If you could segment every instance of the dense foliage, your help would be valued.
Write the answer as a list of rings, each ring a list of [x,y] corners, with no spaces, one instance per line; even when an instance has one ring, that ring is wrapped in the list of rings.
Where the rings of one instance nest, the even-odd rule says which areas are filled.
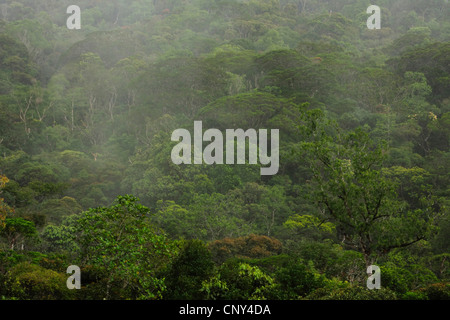
[[[4,1],[0,5],[0,296],[6,299],[450,299],[449,145],[450,139],[450,4],[444,0],[367,1],[363,0],[139,0],[79,0],[82,29],[70,31],[66,25],[68,0]],[[280,129],[280,169],[275,176],[261,176],[259,165],[175,165],[171,160],[171,133],[179,127],[192,131],[194,120],[201,120],[204,128]],[[381,290],[366,289],[366,267],[373,264],[381,267]],[[371,3],[381,7],[381,30],[368,30],[366,9]],[[81,290],[68,290],[66,268],[72,264],[81,267]]]

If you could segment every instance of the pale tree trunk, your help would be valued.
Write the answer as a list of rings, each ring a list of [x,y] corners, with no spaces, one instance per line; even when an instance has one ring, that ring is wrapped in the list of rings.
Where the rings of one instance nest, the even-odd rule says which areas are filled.
[[[19,107],[19,117],[24,125],[25,133],[26,131],[27,136],[29,136],[30,132],[30,128],[28,128],[27,115],[29,110],[31,106],[32,100],[32,96],[31,94],[27,101],[25,101],[25,107],[22,107],[22,105],[19,101],[18,103]]]

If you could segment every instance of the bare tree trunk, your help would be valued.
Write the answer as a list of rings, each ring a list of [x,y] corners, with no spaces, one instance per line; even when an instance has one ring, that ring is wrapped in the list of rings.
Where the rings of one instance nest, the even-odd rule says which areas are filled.
[[[30,133],[30,130],[27,125],[27,114],[30,108],[32,99],[32,95],[31,94],[27,102],[26,100],[26,105],[24,109],[21,105],[22,104],[18,102],[19,106],[19,117],[23,123],[24,124],[24,128],[27,135],[27,137]]]
[[[112,90],[110,98],[108,104],[108,110],[110,115],[111,121],[115,122],[114,121],[114,108],[116,104],[117,96],[117,92],[116,88],[112,88]]]

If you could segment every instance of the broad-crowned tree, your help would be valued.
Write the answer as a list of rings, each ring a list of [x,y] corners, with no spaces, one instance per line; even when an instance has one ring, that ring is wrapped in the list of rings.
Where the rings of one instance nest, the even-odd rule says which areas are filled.
[[[301,143],[302,155],[307,157],[313,176],[309,183],[311,195],[317,204],[320,218],[335,224],[338,237],[345,244],[363,254],[367,265],[373,263],[377,256],[384,254],[395,248],[404,247],[428,237],[433,229],[434,222],[439,210],[433,200],[420,208],[409,208],[405,202],[398,197],[398,185],[383,171],[383,160],[385,151],[381,143],[371,140],[368,134],[362,129],[358,129],[344,133],[330,121],[325,121],[318,112],[304,112],[310,121],[310,126],[305,128],[305,133],[309,132],[309,140]]]
[[[109,207],[100,207],[91,209],[81,214],[76,228],[78,233],[77,242],[81,249],[81,265],[90,265],[105,271],[107,275],[106,288],[104,288],[104,297],[108,299],[113,298],[110,288],[114,285],[118,285],[122,288],[129,290],[135,299],[152,299],[160,297],[165,287],[163,278],[159,277],[157,272],[161,270],[169,260],[172,250],[171,245],[165,234],[153,227],[149,221],[149,209],[139,203],[137,197],[127,195],[125,196],[118,196],[113,205]]]

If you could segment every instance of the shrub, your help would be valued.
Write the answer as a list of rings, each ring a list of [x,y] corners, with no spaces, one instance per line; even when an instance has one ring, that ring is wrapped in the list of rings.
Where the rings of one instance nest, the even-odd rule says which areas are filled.
[[[430,300],[450,300],[450,283],[436,283],[428,286],[424,289],[425,294],[427,295]]]
[[[321,287],[324,285],[325,277],[317,273],[311,268],[306,266],[299,260],[294,260],[289,262],[286,266],[279,268],[275,274],[275,279],[277,283],[276,290],[277,297],[276,298],[285,300],[288,299],[297,299],[307,295],[316,289]]]
[[[214,264],[211,258],[211,253],[202,241],[198,240],[191,240],[186,242],[178,255],[171,264],[166,275],[166,282],[167,290],[164,296],[168,299],[201,299],[203,294],[200,291],[202,286],[202,282],[210,277],[213,272]]]
[[[269,298],[274,288],[274,279],[262,271],[259,267],[250,265],[236,260],[229,260],[222,265],[219,269],[219,273],[207,281],[204,282],[202,290],[210,297],[215,299],[238,300],[263,300]]]
[[[401,298],[403,300],[428,300],[428,297],[425,292],[424,292],[420,290],[418,291],[410,291],[402,295]]]
[[[62,300],[72,298],[72,293],[66,286],[67,275],[35,265],[28,262],[24,262],[16,265],[6,274],[6,279],[5,283],[7,294],[8,296],[24,300]]]
[[[330,291],[326,294],[321,297],[320,296],[320,300],[397,300],[397,295],[392,290],[385,288],[370,290],[366,288],[358,286],[354,286],[352,287],[343,288],[335,289]]]
[[[407,267],[399,267],[391,263],[387,263],[384,265],[380,266],[381,272],[381,285],[401,294],[405,294],[408,292],[417,290],[419,288],[423,288],[438,281],[438,279],[432,271],[421,265],[416,264],[412,264]]]
[[[220,264],[230,258],[236,257],[245,258],[262,258],[274,255],[280,254],[283,246],[279,240],[265,236],[252,234],[248,236],[235,238],[227,238],[220,240],[216,240],[209,244],[209,248],[211,251],[215,262]]]

